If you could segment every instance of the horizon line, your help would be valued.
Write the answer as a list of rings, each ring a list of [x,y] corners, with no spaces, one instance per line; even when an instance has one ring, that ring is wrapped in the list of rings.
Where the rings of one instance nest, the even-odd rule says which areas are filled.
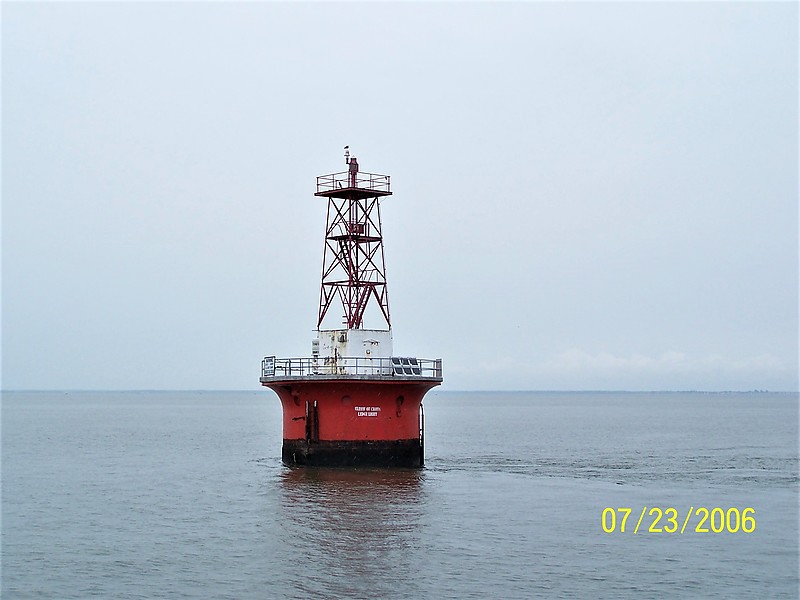
[[[625,394],[644,393],[693,393],[716,394],[751,393],[799,394],[800,390],[740,389],[633,389],[514,389],[510,390],[496,389],[432,389],[429,393],[552,393],[556,394],[575,393],[621,393]],[[0,394],[11,393],[188,393],[251,393],[263,391],[260,389],[204,388],[47,388],[23,388],[19,389],[0,389]]]

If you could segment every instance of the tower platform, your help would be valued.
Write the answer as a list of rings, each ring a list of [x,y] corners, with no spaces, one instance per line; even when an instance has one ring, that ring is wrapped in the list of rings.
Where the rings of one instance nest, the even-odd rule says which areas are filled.
[[[319,176],[317,180],[315,196],[332,198],[351,199],[360,200],[393,195],[390,189],[390,176],[386,175],[360,172],[354,176],[347,171]]]

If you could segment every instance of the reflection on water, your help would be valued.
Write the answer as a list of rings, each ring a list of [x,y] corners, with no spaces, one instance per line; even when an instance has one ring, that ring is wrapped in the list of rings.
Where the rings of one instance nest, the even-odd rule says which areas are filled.
[[[301,585],[304,592],[334,597],[377,597],[396,594],[398,586],[418,569],[425,476],[422,470],[340,469],[320,469],[302,467],[283,470],[279,477],[281,493],[281,527],[285,530],[282,536],[289,546],[290,555],[307,562],[307,578]]]

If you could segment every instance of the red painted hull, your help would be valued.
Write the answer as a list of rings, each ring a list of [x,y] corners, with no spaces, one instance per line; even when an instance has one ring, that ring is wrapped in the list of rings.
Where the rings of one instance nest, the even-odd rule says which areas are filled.
[[[397,466],[422,466],[424,449],[421,412],[421,403],[426,392],[440,383],[435,379],[392,379],[295,377],[290,379],[262,381],[263,385],[278,393],[283,409],[283,460],[289,464]]]

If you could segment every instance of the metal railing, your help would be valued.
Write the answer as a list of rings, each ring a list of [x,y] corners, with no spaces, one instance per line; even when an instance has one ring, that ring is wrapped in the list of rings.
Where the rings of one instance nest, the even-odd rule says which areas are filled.
[[[442,378],[442,359],[423,359],[404,357],[381,357],[377,358],[359,357],[325,357],[277,358],[269,355],[262,360],[262,377],[282,377],[346,375],[371,376],[391,378],[397,376],[431,378]]]
[[[356,173],[355,181],[351,181],[349,172],[343,172],[325,175],[317,177],[317,193],[334,191],[338,189],[348,188],[352,187],[386,193],[390,193],[390,176],[363,172]]]

